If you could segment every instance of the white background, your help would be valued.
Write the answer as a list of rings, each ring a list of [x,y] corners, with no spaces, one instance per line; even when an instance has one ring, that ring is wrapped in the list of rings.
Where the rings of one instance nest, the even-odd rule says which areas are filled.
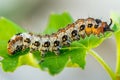
[[[46,25],[48,20],[49,14],[53,12],[57,13],[61,13],[65,11],[67,11],[71,14],[74,19],[75,20],[79,18],[85,18],[90,17],[99,18],[108,22],[109,22],[110,14],[111,11],[115,11],[119,12],[120,10],[120,1],[118,0],[0,0],[0,16],[3,16],[12,20],[19,25],[23,27],[28,31],[37,33],[41,33],[44,29]],[[110,80],[110,78],[103,68],[101,66],[94,58],[89,55],[87,55],[86,60],[87,61],[86,65],[85,70],[81,70],[80,68],[65,68],[60,74],[53,76],[49,75],[48,73],[35,68],[33,68],[29,66],[23,66],[19,68],[13,73],[9,73],[3,72],[1,68],[0,69],[0,80]],[[113,70],[115,70],[116,50],[114,37],[109,39],[105,40],[99,47],[94,50],[100,54],[98,55],[102,56],[105,61],[111,66]]]

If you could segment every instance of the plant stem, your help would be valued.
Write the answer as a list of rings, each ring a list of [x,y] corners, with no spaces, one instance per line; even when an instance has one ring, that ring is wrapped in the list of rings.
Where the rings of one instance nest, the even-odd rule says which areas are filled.
[[[116,61],[116,79],[119,80],[120,80],[120,34],[119,33],[115,33],[116,44],[117,48]]]
[[[112,80],[116,80],[115,77],[115,73],[113,71],[105,62],[95,51],[91,50],[87,51],[100,63],[107,72],[111,78]]]

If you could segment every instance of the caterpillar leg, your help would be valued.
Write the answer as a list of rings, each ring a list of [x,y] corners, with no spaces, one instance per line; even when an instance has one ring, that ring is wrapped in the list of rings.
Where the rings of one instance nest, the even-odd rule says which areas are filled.
[[[57,55],[57,56],[61,53],[59,52],[61,51],[58,50],[54,51],[55,55]]]
[[[41,51],[41,56],[40,54],[41,58],[41,59],[39,63],[41,64],[43,61],[44,63],[45,51]]]
[[[16,49],[17,51],[21,51],[23,47],[23,45],[17,45]]]
[[[83,38],[81,39],[85,39],[86,35],[84,34],[83,34],[79,36]]]
[[[65,46],[69,47],[71,43],[72,42],[68,41],[67,42]]]
[[[60,48],[62,48],[58,46],[57,49],[56,49],[52,52],[56,53],[54,54],[58,56],[60,53]]]
[[[30,53],[32,53],[36,50],[34,48],[30,48]]]
[[[61,45],[69,47],[71,43],[70,41],[66,41],[61,43],[63,44]]]

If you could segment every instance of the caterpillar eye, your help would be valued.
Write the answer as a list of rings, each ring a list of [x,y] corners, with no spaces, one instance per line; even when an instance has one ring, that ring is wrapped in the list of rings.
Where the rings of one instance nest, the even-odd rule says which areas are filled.
[[[57,46],[59,46],[60,42],[59,41],[55,41],[54,44],[55,48]]]
[[[48,41],[44,43],[44,47],[49,47],[50,46],[50,42]]]
[[[80,28],[81,31],[85,29],[85,25],[81,25]]]
[[[32,41],[28,38],[27,38],[23,41],[29,43]]]
[[[93,25],[94,24],[88,24],[88,26],[90,29]]]
[[[72,33],[72,35],[74,38],[77,34],[77,30],[73,30]]]
[[[17,45],[16,50],[17,51],[23,50],[22,49],[23,45]]]
[[[65,42],[68,38],[67,34],[66,36],[65,34],[62,38],[62,41]]]
[[[38,46],[36,47],[40,46],[40,42],[39,41],[35,41],[34,46]]]

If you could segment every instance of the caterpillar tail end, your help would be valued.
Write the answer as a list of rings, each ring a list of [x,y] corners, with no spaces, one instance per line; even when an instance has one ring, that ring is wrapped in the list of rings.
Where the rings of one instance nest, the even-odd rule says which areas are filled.
[[[110,24],[107,26],[109,27],[108,31],[114,32],[114,30],[110,29],[110,25],[111,26],[113,22],[111,18],[110,19]]]
[[[115,31],[111,29],[110,26],[111,26],[113,22],[111,18],[110,19],[110,23],[107,25],[106,26],[104,29],[105,33],[107,31],[113,32]]]

